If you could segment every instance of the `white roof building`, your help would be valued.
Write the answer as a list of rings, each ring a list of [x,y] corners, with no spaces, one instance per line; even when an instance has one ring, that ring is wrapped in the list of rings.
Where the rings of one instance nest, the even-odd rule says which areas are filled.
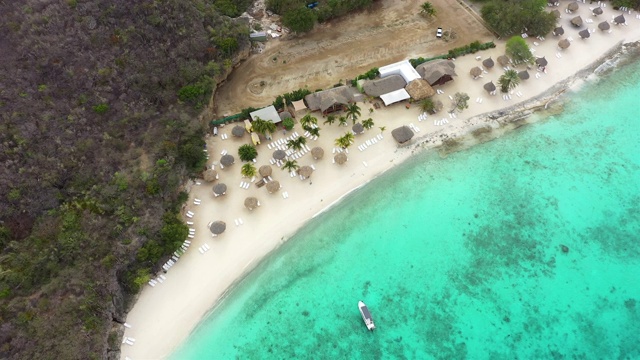
[[[264,108],[255,111],[250,113],[250,116],[252,120],[254,120],[258,117],[263,120],[270,121],[277,124],[281,121],[280,117],[277,111],[273,105],[271,105]]]
[[[407,59],[399,62],[384,66],[378,69],[381,78],[391,75],[397,74],[403,77],[407,84],[416,79],[422,78],[416,70],[410,63]]]
[[[406,90],[404,89],[400,89],[386,94],[381,95],[380,97],[383,101],[385,105],[386,106],[400,101],[405,100],[410,98],[410,96]]]

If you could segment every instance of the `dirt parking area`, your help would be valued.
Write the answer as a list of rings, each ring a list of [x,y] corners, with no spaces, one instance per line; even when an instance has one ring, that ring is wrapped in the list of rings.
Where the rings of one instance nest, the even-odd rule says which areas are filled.
[[[454,0],[431,0],[437,11],[437,17],[429,19],[419,14],[423,0],[380,0],[370,9],[341,20],[318,26],[309,34],[302,36],[291,36],[280,39],[271,39],[262,53],[253,55],[234,70],[225,83],[218,88],[214,100],[216,117],[221,117],[233,114],[248,106],[261,107],[270,104],[277,95],[305,87],[312,91],[327,88],[363,73],[372,68],[409,58],[434,56],[445,53],[450,49],[477,40],[483,42],[490,41],[495,38],[468,9],[466,5]],[[435,34],[438,27],[455,34],[451,40],[436,39]]]

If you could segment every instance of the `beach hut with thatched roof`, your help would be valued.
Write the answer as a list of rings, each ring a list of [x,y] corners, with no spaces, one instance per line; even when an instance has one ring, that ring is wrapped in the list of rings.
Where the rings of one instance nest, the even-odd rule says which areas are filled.
[[[340,165],[341,165],[347,162],[348,159],[347,156],[344,152],[340,152],[334,156],[334,162]]]
[[[222,234],[226,229],[226,223],[222,221],[216,221],[211,223],[209,227],[211,232],[215,236]]]
[[[553,31],[553,35],[555,36],[559,36],[563,35],[565,31],[564,30],[562,26],[558,26],[560,27],[556,27]]]
[[[324,150],[320,147],[315,147],[311,149],[311,154],[314,159],[318,160],[323,158],[324,154]]]
[[[556,10],[551,11],[551,14],[557,19],[561,17],[561,14],[559,10],[555,9]]]
[[[305,179],[310,177],[313,172],[313,168],[309,167],[311,166],[304,165],[306,166],[303,166],[298,169],[298,174],[305,178]]]
[[[485,59],[482,63],[485,68],[490,69],[495,65],[493,60],[490,56],[489,58]]]
[[[487,83],[482,87],[489,93],[494,93],[492,92],[496,91],[496,87],[494,83],[491,81]]]
[[[395,129],[391,132],[394,139],[400,144],[406,143],[407,142],[412,139],[413,135],[414,137],[414,132],[407,126],[402,126]]]
[[[426,80],[420,78],[411,81],[405,88],[406,91],[410,96],[413,100],[421,100],[432,96],[436,94],[436,90],[432,88]]]
[[[275,150],[272,156],[273,156],[274,159],[279,160],[283,160],[286,156],[286,152],[278,149],[279,150]]]
[[[581,17],[580,16],[576,16],[570,21],[573,26],[579,27],[583,25],[583,21]]]
[[[269,165],[264,165],[260,167],[258,171],[261,177],[267,177],[271,175],[272,173],[272,167]]]
[[[364,132],[364,128],[362,124],[361,123],[357,123],[353,125],[352,130],[354,134],[360,134]]]
[[[213,192],[215,197],[226,194],[227,188],[226,184],[222,183],[217,183],[213,188]]]
[[[441,85],[449,81],[453,80],[453,76],[458,76],[455,72],[455,64],[452,60],[437,59],[418,65],[416,69],[420,76],[427,81],[430,86]]]
[[[500,55],[497,59],[497,61],[500,65],[504,67],[508,65],[510,61],[510,59],[505,55]]]
[[[606,21],[604,21],[598,24],[598,28],[602,31],[606,31],[610,29],[610,24]]]
[[[603,14],[603,9],[601,7],[597,7],[592,10],[592,14],[596,16]]]
[[[558,42],[558,47],[561,49],[565,49],[569,47],[571,43],[570,42],[570,41],[566,39],[563,39]]]
[[[548,62],[545,57],[540,57],[542,58],[536,58],[535,63],[536,63],[538,67],[543,67],[547,66]]]
[[[272,180],[274,181],[271,181],[266,184],[266,188],[269,193],[273,193],[279,190],[281,186],[280,187],[280,183],[276,180]]]
[[[618,16],[616,16],[613,20],[613,22],[616,24],[624,24],[626,21],[623,15],[622,14]]]
[[[213,169],[209,169],[204,172],[204,180],[207,182],[212,182],[218,179],[219,177],[217,171]]]
[[[578,10],[579,8],[579,6],[577,2],[571,2],[573,3],[569,3],[567,7],[567,10],[569,10],[569,12],[574,12]]]
[[[403,77],[399,75],[393,74],[395,75],[390,75],[383,78],[372,80],[368,80],[364,82],[363,87],[364,92],[369,96],[376,97],[404,88],[407,84]]]
[[[307,95],[304,99],[310,110],[315,111],[320,111],[325,114],[342,109],[346,105],[357,100],[361,94],[357,94],[358,90],[347,86],[340,86],[337,87],[317,92]]]
[[[518,77],[522,80],[526,80],[530,78],[530,75],[526,69],[522,71],[521,70],[518,74]]]
[[[482,73],[482,69],[481,68],[476,66],[477,67],[473,67],[470,71],[470,75],[475,79],[479,77]]]
[[[237,125],[233,127],[232,131],[232,135],[236,137],[242,137],[245,133],[245,129],[243,126]]]
[[[247,209],[251,211],[261,205],[257,198],[253,197],[247,197],[244,202],[244,205]]]
[[[234,164],[235,160],[233,156],[229,154],[228,154],[221,156],[220,164],[224,166],[229,166],[233,164]]]
[[[586,39],[590,37],[590,33],[588,29],[584,29],[578,33],[579,35],[582,39]]]

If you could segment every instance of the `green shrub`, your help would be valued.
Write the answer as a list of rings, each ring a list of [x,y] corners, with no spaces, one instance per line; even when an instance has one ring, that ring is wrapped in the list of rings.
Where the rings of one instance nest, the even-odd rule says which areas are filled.
[[[292,130],[294,126],[294,121],[292,118],[288,117],[284,119],[282,123],[283,127],[288,131]]]
[[[102,114],[106,113],[109,109],[109,107],[107,104],[103,103],[96,105],[93,108],[94,112],[95,112],[98,114]]]
[[[241,160],[246,162],[251,161],[257,157],[257,151],[255,147],[255,146],[247,144],[240,146],[238,150],[239,157]]]

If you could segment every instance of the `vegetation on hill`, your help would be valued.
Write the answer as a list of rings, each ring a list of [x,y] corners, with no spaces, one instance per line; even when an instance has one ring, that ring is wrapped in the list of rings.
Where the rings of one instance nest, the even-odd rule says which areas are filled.
[[[481,10],[482,17],[496,33],[503,37],[507,37],[512,35],[526,33],[532,36],[545,36],[552,30],[556,22],[555,16],[546,10],[547,0],[526,0],[518,1],[490,0],[484,4]]]
[[[205,161],[202,125],[196,119],[201,108],[206,105],[218,79],[226,76],[236,53],[248,46],[246,22],[218,15],[231,2],[240,13],[250,1],[161,0],[157,1],[91,0],[39,1],[41,0],[0,1],[0,164],[0,358],[16,359],[101,359],[117,357],[121,338],[113,330],[115,322],[122,322],[131,298],[186,237],[188,230],[177,215],[187,195],[180,188],[188,177],[202,172]]]
[[[306,5],[315,2],[304,0],[266,0],[267,9],[282,16],[283,24],[294,32],[303,33],[311,30],[316,22],[325,22],[345,15],[354,11],[364,9],[373,4],[374,0],[332,0],[319,2],[318,6],[311,9]]]

